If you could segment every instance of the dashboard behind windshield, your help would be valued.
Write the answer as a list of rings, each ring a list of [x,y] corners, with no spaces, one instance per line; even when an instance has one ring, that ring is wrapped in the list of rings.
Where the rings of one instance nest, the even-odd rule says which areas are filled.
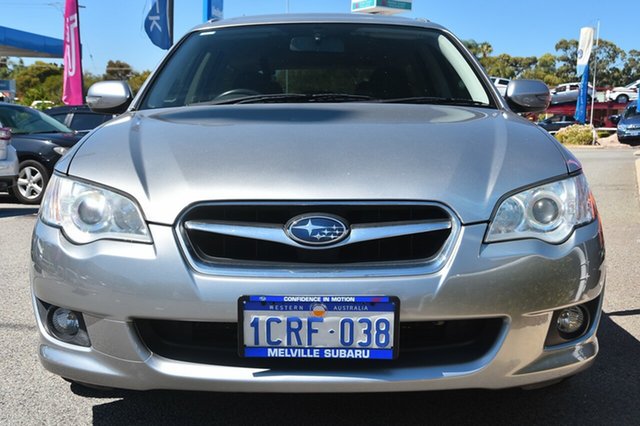
[[[480,104],[493,105],[485,86],[463,54],[441,30],[365,24],[273,24],[204,30],[190,34],[175,51],[146,90],[138,108],[149,109],[221,102],[255,95],[320,94],[336,94],[358,96],[362,99],[381,100],[415,98],[437,98],[466,100]],[[342,101],[358,101],[344,97]]]

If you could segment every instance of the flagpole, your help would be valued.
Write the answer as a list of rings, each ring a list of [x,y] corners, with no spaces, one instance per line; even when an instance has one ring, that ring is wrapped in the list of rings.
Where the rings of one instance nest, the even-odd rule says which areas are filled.
[[[83,53],[83,49],[81,41],[80,20],[80,8],[86,6],[80,6],[76,1],[77,9],[77,14],[78,32],[79,56],[79,68],[81,76],[81,82],[80,86],[81,88],[82,104],[86,103],[85,102],[84,95],[84,76],[82,64]]]
[[[594,58],[593,81],[593,93],[591,105],[590,120],[590,125],[593,126],[594,106],[597,93],[596,86],[597,64],[597,58],[599,43],[600,19],[597,23],[596,42]]]
[[[169,38],[170,45],[173,45],[174,37],[174,0],[168,0],[167,5],[168,22]]]

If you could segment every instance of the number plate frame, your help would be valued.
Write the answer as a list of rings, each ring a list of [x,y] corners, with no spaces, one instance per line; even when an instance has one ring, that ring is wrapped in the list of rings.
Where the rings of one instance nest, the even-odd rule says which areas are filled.
[[[399,347],[400,325],[399,319],[400,305],[400,299],[395,296],[276,296],[268,296],[264,295],[258,296],[243,295],[238,300],[238,355],[243,358],[272,359],[290,359],[294,360],[307,359],[353,360],[349,357],[321,357],[301,356],[274,356],[256,355],[255,353],[247,354],[246,348],[304,349],[309,350],[318,349],[322,350],[327,349],[339,350],[344,349],[366,349],[376,351],[391,351],[391,356],[385,353],[383,358],[373,357],[368,360],[393,360],[399,357]],[[364,348],[330,347],[332,348],[313,346],[297,346],[293,347],[279,346],[245,346],[244,333],[245,320],[244,316],[245,306],[249,302],[267,303],[290,304],[303,304],[326,303],[348,305],[374,303],[384,303],[393,305],[393,337],[392,349],[378,349],[374,347]],[[287,301],[283,299],[291,297],[309,300],[304,302],[294,301]],[[332,298],[353,299],[355,301],[336,301]],[[351,318],[359,319],[356,312]],[[312,316],[309,309],[307,317]],[[319,298],[320,302],[311,299]]]

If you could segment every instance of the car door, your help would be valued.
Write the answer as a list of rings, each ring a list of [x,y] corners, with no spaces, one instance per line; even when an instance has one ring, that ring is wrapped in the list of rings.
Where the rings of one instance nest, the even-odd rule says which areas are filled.
[[[567,86],[565,85],[561,85],[557,87],[556,88],[552,96],[553,103],[561,103],[565,101],[566,95]]]

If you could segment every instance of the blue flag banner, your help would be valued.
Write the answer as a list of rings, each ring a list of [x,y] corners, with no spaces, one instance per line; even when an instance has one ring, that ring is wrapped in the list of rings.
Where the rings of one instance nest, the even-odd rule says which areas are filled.
[[[145,31],[153,43],[154,44],[162,49],[169,49],[172,44],[172,38],[170,25],[169,10],[168,4],[169,0],[153,0],[150,11],[148,13],[145,20]]]
[[[213,19],[223,19],[223,0],[203,0],[203,20],[206,21]]]
[[[589,65],[587,64],[584,69],[582,76],[576,107],[576,111],[574,117],[578,123],[583,124],[586,122],[587,105],[588,101],[589,79]]]

